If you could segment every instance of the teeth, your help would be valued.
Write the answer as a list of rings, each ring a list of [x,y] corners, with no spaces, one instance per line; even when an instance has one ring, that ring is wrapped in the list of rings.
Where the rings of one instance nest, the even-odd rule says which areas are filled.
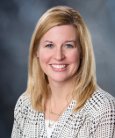
[[[61,69],[65,68],[66,65],[52,65],[52,67],[59,69]]]

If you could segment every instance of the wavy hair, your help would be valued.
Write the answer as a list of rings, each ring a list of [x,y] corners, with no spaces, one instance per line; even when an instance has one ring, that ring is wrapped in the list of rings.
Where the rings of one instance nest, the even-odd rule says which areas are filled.
[[[77,104],[75,108],[75,112],[76,111],[82,107],[91,96],[95,90],[97,85],[96,80],[96,75],[94,54],[92,44],[90,33],[82,17],[79,12],[70,7],[64,6],[56,6],[46,11],[39,20],[36,26],[31,39],[30,46],[29,57],[28,78],[27,90],[25,91],[29,94],[33,108],[41,112],[45,112],[45,102],[49,94],[48,82],[47,77],[42,70],[40,66],[39,61],[37,57],[37,51],[41,39],[46,32],[53,27],[63,25],[72,25],[76,28],[76,33],[78,33],[78,37],[80,48],[80,62],[79,69],[76,74],[74,93],[73,93],[76,97]]]

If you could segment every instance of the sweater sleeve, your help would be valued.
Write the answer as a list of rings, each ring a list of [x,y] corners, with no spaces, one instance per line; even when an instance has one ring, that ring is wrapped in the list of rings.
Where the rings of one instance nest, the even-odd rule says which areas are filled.
[[[115,100],[112,96],[112,98],[105,98],[104,100],[104,104],[103,102],[102,107],[100,107],[99,115],[93,120],[95,120],[92,126],[92,132],[91,136],[93,136],[90,138],[115,138]]]
[[[13,127],[12,131],[11,138],[21,138],[23,133],[24,118],[24,109],[27,97],[24,92],[19,98],[17,101],[14,111],[14,120]]]

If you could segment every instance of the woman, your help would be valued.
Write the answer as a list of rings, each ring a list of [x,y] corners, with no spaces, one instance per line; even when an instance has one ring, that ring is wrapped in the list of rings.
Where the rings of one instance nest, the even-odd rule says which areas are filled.
[[[92,44],[89,32],[86,25],[78,11],[66,6],[58,6],[48,10],[39,20],[35,29],[31,40],[30,49],[29,65],[28,82],[27,89],[25,93],[21,95],[17,102],[15,109],[14,116],[14,122],[12,134],[12,138],[59,138],[57,137],[64,138],[113,138],[115,135],[115,99],[111,95],[99,88],[96,81],[94,53],[93,54]]]

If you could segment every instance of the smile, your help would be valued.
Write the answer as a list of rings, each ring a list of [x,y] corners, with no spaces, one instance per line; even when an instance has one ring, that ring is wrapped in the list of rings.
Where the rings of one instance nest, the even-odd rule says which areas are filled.
[[[51,64],[51,67],[56,70],[58,71],[62,71],[62,70],[66,69],[67,65],[68,64],[59,64],[61,65],[57,64]]]

